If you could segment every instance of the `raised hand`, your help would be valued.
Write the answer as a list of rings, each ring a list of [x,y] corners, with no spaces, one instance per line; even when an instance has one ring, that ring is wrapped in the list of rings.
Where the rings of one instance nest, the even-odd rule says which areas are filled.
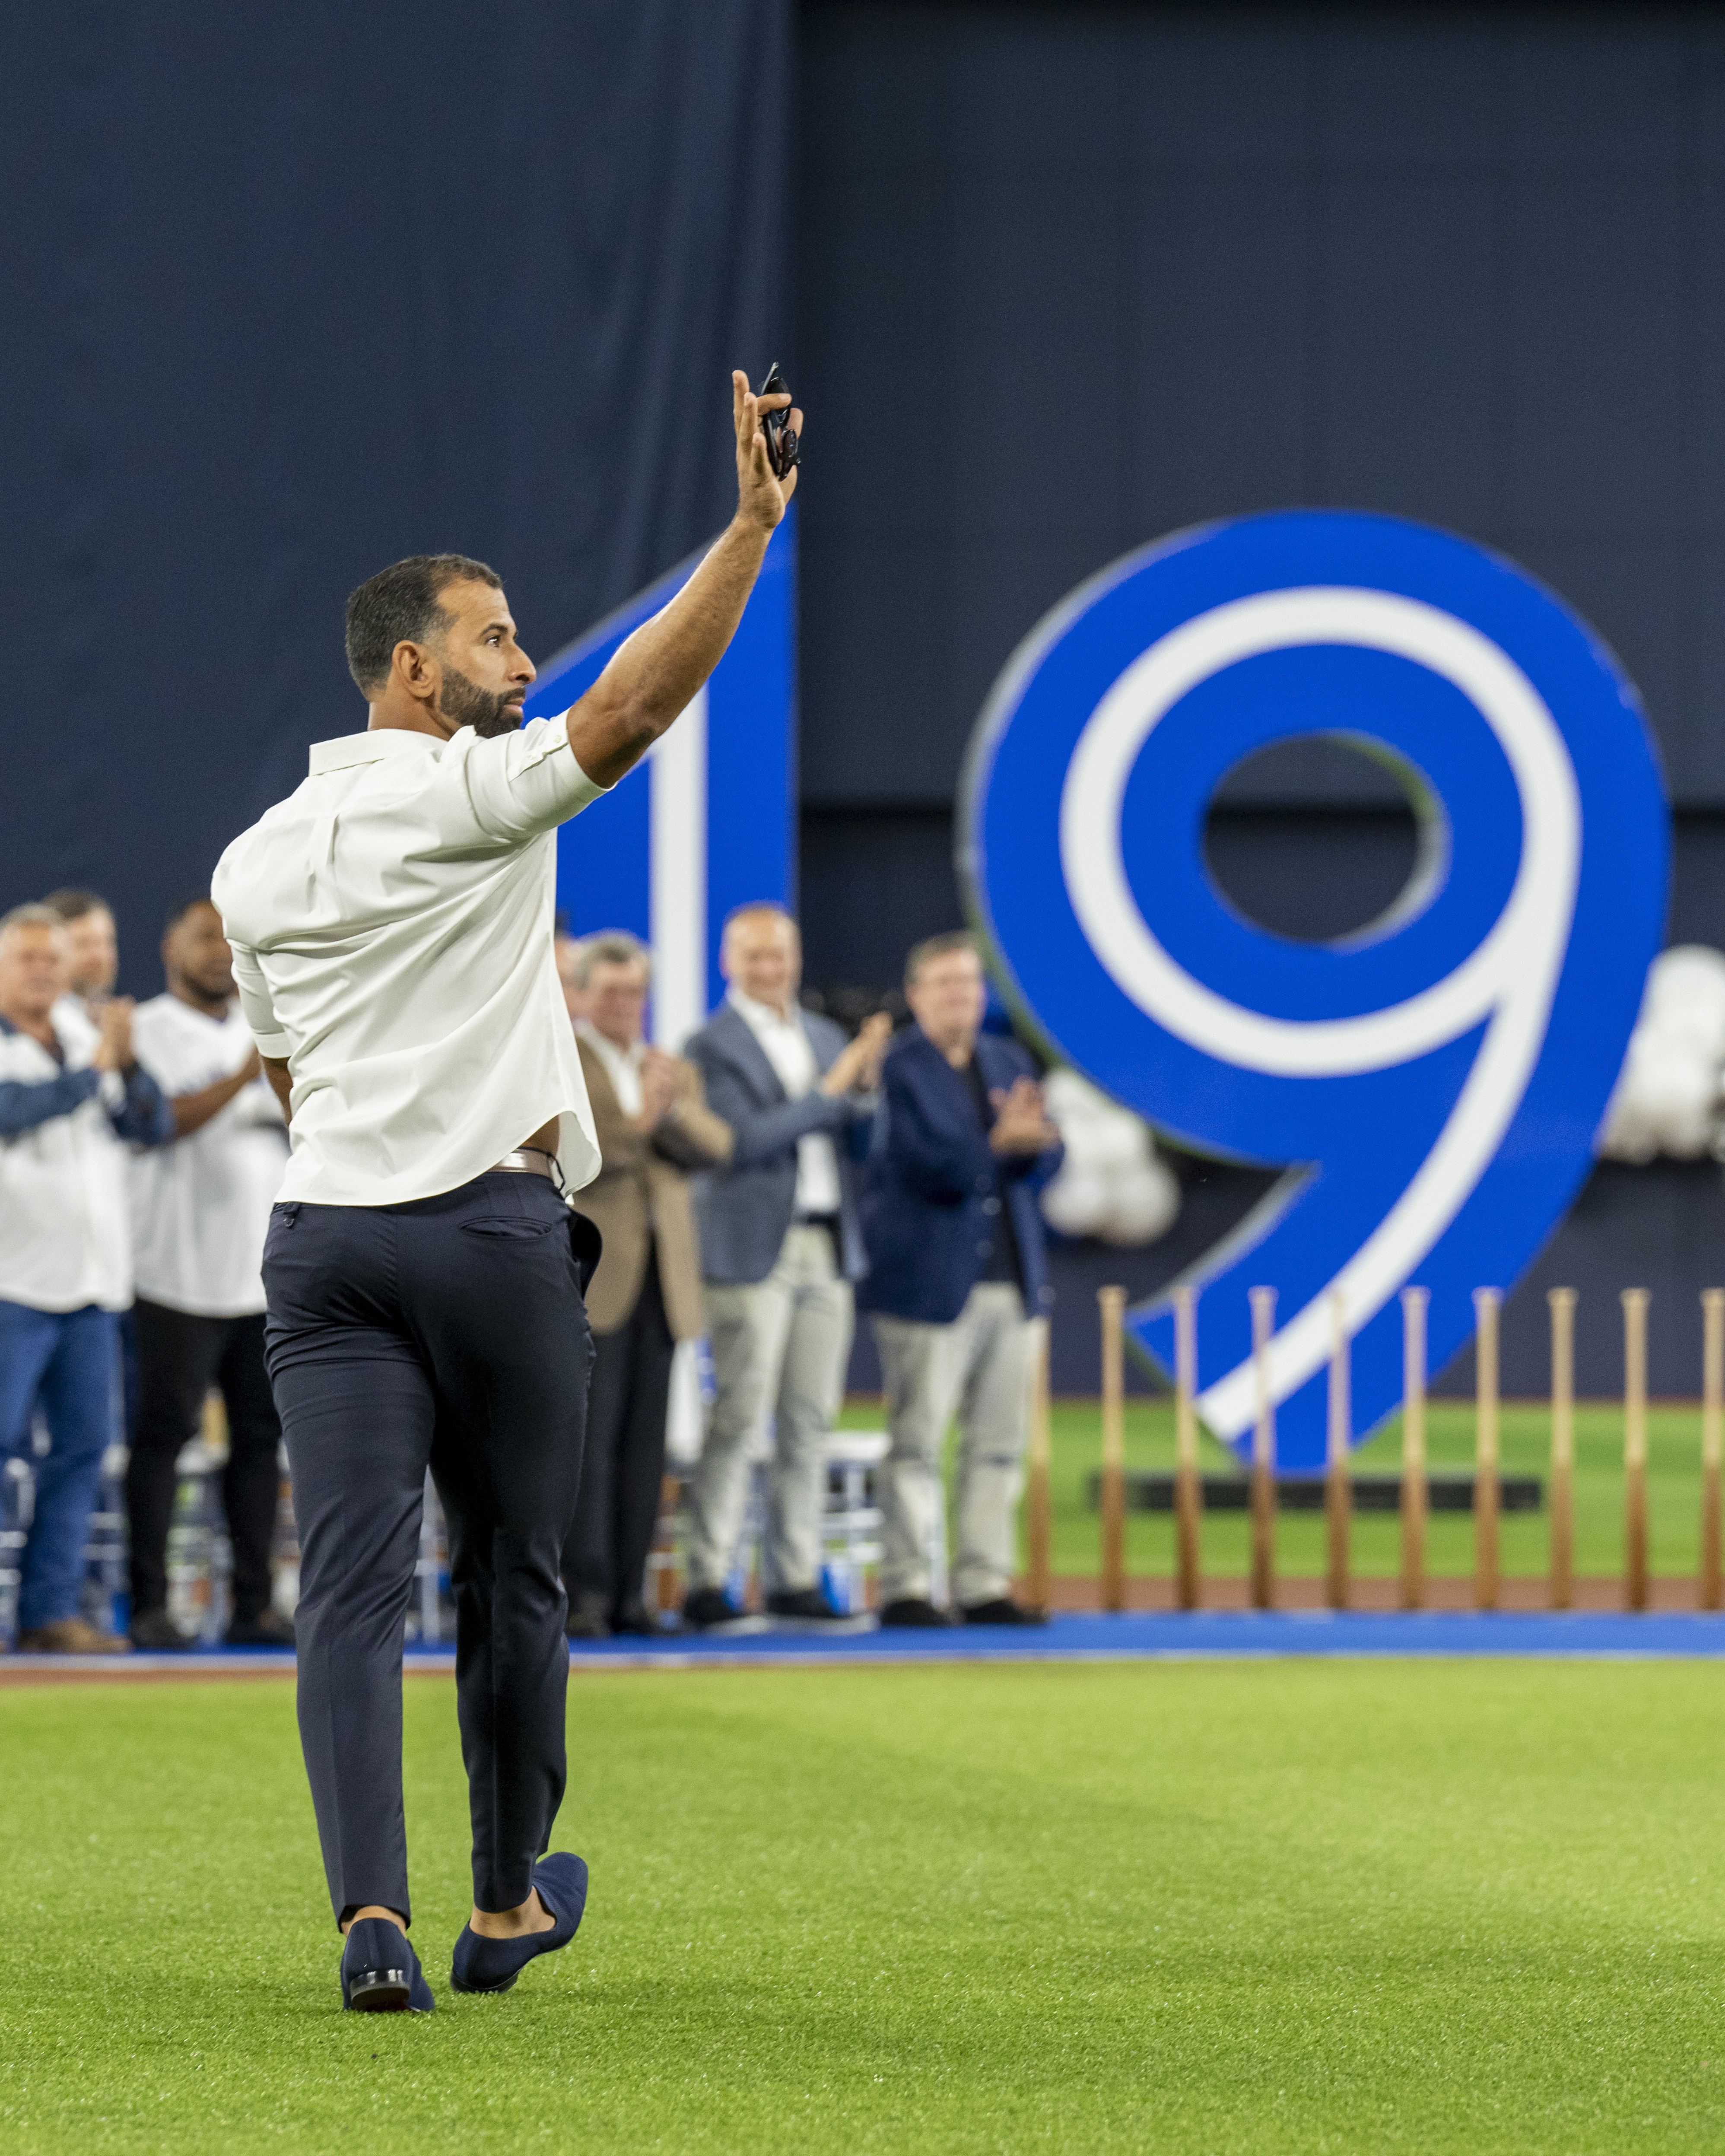
[[[792,403],[788,393],[759,397],[750,390],[747,375],[736,370],[732,377],[739,491],[739,516],[769,531],[780,522],[797,485],[798,471],[794,466],[782,481],[773,473],[760,421],[762,413],[783,409]],[[798,408],[789,410],[788,424],[802,436],[804,416]]]
[[[113,998],[100,1005],[97,1014],[100,1038],[91,1058],[91,1067],[101,1071],[127,1071],[136,1060],[132,1040],[133,999],[127,998]]]
[[[675,1105],[676,1089],[676,1067],[675,1059],[657,1047],[649,1046],[644,1051],[641,1070],[643,1103],[636,1127],[647,1134],[657,1128]]]
[[[1009,1090],[992,1089],[990,1096],[998,1113],[989,1135],[990,1147],[999,1154],[1034,1154],[1053,1149],[1061,1142],[1060,1132],[1047,1116],[1040,1086],[1028,1077],[1019,1077]]]
[[[891,1034],[891,1020],[885,1013],[877,1013],[866,1020],[856,1036],[845,1046],[821,1080],[821,1090],[834,1097],[855,1090],[871,1091],[878,1081],[880,1060]]]

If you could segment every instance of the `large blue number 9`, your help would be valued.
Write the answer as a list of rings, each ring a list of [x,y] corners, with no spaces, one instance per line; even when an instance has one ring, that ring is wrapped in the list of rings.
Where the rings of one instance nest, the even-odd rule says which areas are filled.
[[[1199,1268],[1200,1413],[1219,1437],[1244,1445],[1253,1416],[1248,1285],[1278,1289],[1271,1366],[1282,1463],[1297,1468],[1322,1461],[1330,1292],[1342,1291],[1354,1342],[1354,1434],[1365,1435],[1399,1399],[1399,1289],[1412,1280],[1429,1287],[1434,1368],[1468,1338],[1475,1286],[1512,1284],[1584,1178],[1664,923],[1669,842],[1663,790],[1635,692],[1599,640],[1560,602],[1503,558],[1450,535],[1389,517],[1301,512],[1245,519],[1176,536],[1107,569],[1040,624],[1003,673],[979,724],[965,784],[961,865],[976,917],[1010,993],[1051,1048],[1186,1146],[1289,1169],[1263,1205]],[[1420,865],[1403,898],[1368,930],[1331,945],[1298,944],[1245,921],[1213,886],[1202,854],[1207,807],[1229,769],[1269,742],[1315,732],[1343,737],[1400,767],[1425,814]],[[1173,1323],[1165,1301],[1130,1315],[1132,1331],[1158,1363],[1170,1363]]]

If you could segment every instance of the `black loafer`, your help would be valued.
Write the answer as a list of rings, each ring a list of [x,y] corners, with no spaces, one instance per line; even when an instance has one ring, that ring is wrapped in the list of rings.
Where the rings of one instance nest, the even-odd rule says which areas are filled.
[[[905,1628],[934,1629],[949,1627],[956,1620],[924,1598],[906,1597],[890,1601],[880,1610],[879,1621],[881,1628]]]
[[[1016,1626],[1040,1626],[1049,1622],[1045,1614],[1017,1604],[1005,1596],[964,1607],[962,1613],[963,1623],[970,1625]]]
[[[416,1955],[400,1926],[388,1918],[361,1918],[352,1923],[344,1944],[340,1975],[344,2010],[372,2012],[432,2012],[436,2003]]]
[[[183,1632],[165,1609],[156,1609],[135,1615],[129,1630],[133,1646],[140,1651],[178,1653],[191,1651],[199,1645],[196,1637]]]
[[[513,1986],[527,1962],[540,1954],[561,1949],[572,1941],[581,1922],[588,1888],[588,1866],[578,1855],[557,1854],[547,1857],[533,1868],[532,1881],[542,1902],[555,1920],[550,1929],[506,1939],[490,1938],[473,1933],[470,1924],[464,1928],[454,1948],[450,1979],[453,1989],[464,1993],[503,1993]]]
[[[249,1619],[234,1619],[224,1634],[224,1644],[230,1647],[293,1649],[296,1642],[293,1620],[270,1606]]]

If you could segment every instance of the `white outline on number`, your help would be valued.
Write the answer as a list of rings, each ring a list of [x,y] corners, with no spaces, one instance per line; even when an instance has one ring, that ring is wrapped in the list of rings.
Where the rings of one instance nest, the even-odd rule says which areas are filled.
[[[1382,1308],[1438,1241],[1478,1183],[1513,1118],[1538,1058],[1573,919],[1582,830],[1579,791],[1567,746],[1543,699],[1503,649],[1463,620],[1425,603],[1368,588],[1308,586],[1243,598],[1191,619],[1147,649],[1113,683],[1086,723],[1064,782],[1059,823],[1063,874],[1076,913],[1100,962],[1129,998],[1178,1040],[1240,1068],[1291,1077],[1353,1075],[1405,1063],[1491,1019],[1477,1056],[1434,1147],[1394,1206],[1340,1272],[1276,1333],[1271,1346],[1272,1396],[1280,1403],[1314,1375],[1329,1357],[1327,1296],[1340,1290],[1352,1337]],[[1154,937],[1132,896],[1121,850],[1125,785],[1148,736],[1178,700],[1221,669],[1269,650],[1337,644],[1389,651],[1449,680],[1479,710],[1502,747],[1516,781],[1523,823],[1520,862],[1508,901],[1487,936],[1454,973],[1405,1002],[1353,1018],[1307,1022],[1276,1019],[1229,1002],[1183,969]],[[1255,1410],[1252,1367],[1245,1361],[1200,1395],[1204,1419],[1224,1440],[1241,1434]]]

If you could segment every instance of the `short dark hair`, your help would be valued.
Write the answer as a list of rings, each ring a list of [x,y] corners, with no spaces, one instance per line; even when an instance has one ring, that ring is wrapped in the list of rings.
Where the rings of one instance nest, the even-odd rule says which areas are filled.
[[[48,895],[41,903],[57,914],[63,923],[69,923],[96,911],[112,912],[108,902],[94,891],[77,887],[62,887]]]
[[[922,968],[938,958],[961,951],[977,955],[974,938],[968,931],[945,932],[925,939],[913,947],[906,956],[903,985],[907,991],[913,987]]]
[[[441,592],[451,583],[472,580],[501,590],[502,579],[485,563],[458,553],[410,557],[380,571],[354,590],[347,601],[345,643],[348,669],[362,694],[368,696],[388,675],[395,648],[403,641],[424,642],[448,630],[453,618],[438,604]]]
[[[208,891],[198,891],[181,898],[167,914],[163,926],[163,933],[171,932],[195,908],[205,906],[213,907],[213,901]]]

